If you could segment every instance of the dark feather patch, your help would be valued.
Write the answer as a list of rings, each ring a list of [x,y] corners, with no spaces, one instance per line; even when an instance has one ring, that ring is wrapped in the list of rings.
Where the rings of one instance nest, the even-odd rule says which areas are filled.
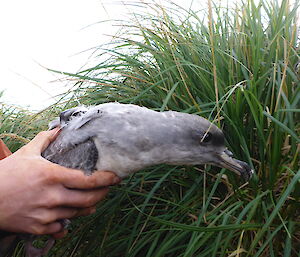
[[[54,154],[47,152],[48,149],[41,155],[50,161],[68,168],[79,169],[84,171],[86,175],[90,175],[95,169],[98,158],[98,152],[95,144],[92,139],[88,139],[88,140],[73,147],[69,149],[65,149],[62,151],[58,151]]]

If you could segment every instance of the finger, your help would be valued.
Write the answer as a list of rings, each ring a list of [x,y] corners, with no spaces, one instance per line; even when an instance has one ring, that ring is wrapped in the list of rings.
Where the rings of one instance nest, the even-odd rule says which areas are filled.
[[[95,206],[90,206],[92,207],[84,208],[82,210],[82,208],[62,207],[55,208],[51,209],[46,209],[45,212],[44,217],[45,215],[44,222],[42,223],[46,224],[51,223],[57,220],[71,219],[72,218],[80,216],[86,216],[91,214],[95,212],[96,210]]]
[[[31,152],[38,154],[45,150],[50,143],[55,140],[55,139],[58,135],[60,131],[60,128],[55,128],[55,129],[48,131],[43,131],[39,133],[25,146],[26,148],[31,150]]]
[[[56,239],[60,239],[67,235],[68,234],[68,230],[66,229],[63,230],[57,233],[53,234],[52,233],[52,237]]]
[[[31,231],[29,233],[33,234],[38,235],[52,234],[60,232],[63,228],[62,224],[60,222],[56,221],[48,224],[32,226],[31,229]]]
[[[99,171],[95,172],[90,176],[86,176],[82,171],[69,169],[58,166],[60,167],[60,172],[61,182],[64,186],[68,188],[79,189],[91,189],[113,185],[117,184],[122,180],[112,172],[103,171]]]
[[[96,206],[92,206],[92,207],[81,209],[77,209],[77,213],[74,217],[82,216],[86,216],[92,214],[96,212]],[[59,233],[52,234],[53,238],[58,239],[62,238],[67,235],[68,231],[68,229],[64,229],[58,232]]]
[[[66,190],[64,199],[62,199],[63,201],[57,205],[59,205],[68,206],[74,208],[87,208],[94,207],[99,201],[103,200],[108,193],[110,188],[106,187],[104,188],[98,189],[85,191],[75,190]]]
[[[56,208],[48,209],[44,209],[42,214],[41,215],[43,219],[43,224],[48,224],[54,222],[58,220],[69,219],[74,217],[77,216],[80,211],[80,210],[76,208],[58,207]]]
[[[54,234],[62,231],[63,230],[63,226],[62,225],[60,222],[57,221],[52,223],[44,225],[43,225],[45,233],[42,234]]]
[[[76,215],[74,216],[76,217],[83,216],[87,216],[95,213],[96,211],[96,206],[94,206],[90,207],[81,209],[78,209],[78,211]]]

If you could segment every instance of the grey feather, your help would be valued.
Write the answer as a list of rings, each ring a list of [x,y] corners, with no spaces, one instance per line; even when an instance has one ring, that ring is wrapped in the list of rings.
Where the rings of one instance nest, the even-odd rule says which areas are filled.
[[[62,131],[55,141],[46,149],[43,155],[46,159],[67,167],[82,169],[89,173],[93,170],[111,170],[121,177],[125,177],[134,172],[146,167],[163,163],[189,165],[204,164],[208,163],[227,168],[241,175],[246,179],[250,178],[253,172],[246,163],[236,160],[227,154],[222,131],[216,126],[207,120],[197,115],[169,111],[165,112],[158,112],[131,104],[107,103],[96,106],[86,107],[82,106],[70,109],[62,113],[60,120]]]
[[[50,148],[45,152],[41,155],[47,154],[47,158],[53,162],[59,164],[68,168],[78,169],[84,171],[86,175],[90,175],[95,169],[98,158],[98,152],[95,144],[92,139],[87,139],[87,140],[72,147],[63,149],[61,152],[53,151],[53,148]]]

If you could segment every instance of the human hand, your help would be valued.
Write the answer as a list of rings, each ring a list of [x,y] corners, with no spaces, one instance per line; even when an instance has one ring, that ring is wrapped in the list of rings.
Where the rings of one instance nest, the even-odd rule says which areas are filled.
[[[56,137],[58,133],[58,129],[39,133],[33,140],[13,154],[3,160],[0,161],[0,230],[3,230],[20,233],[28,233],[40,235],[45,234],[52,234],[55,238],[62,237],[65,233],[61,224],[58,220],[71,218],[82,215],[87,215],[95,212],[95,207],[96,203],[104,198],[108,192],[108,186],[116,184],[120,182],[119,178],[111,172],[98,171],[89,176],[85,176],[82,171],[66,168],[50,162],[41,157],[41,153]]]

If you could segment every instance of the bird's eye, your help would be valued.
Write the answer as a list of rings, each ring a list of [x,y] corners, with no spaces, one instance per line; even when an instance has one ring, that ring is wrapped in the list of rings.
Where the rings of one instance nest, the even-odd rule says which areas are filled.
[[[72,115],[72,116],[77,117],[78,117],[86,113],[86,111],[76,111],[78,112],[74,112]]]
[[[201,140],[201,142],[208,143],[210,140],[211,142],[212,136],[213,135],[209,132],[205,133],[205,134]]]
[[[75,112],[71,115],[74,116],[75,116],[75,117],[79,115],[81,113],[79,112]]]

